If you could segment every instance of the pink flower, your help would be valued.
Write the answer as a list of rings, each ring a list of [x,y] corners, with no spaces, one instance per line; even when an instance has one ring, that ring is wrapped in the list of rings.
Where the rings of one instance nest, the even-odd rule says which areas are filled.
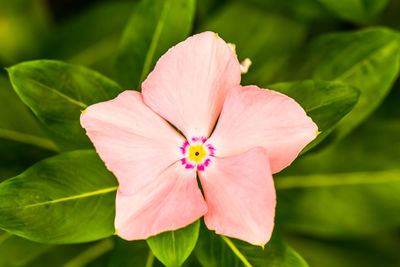
[[[246,70],[246,66],[241,66],[232,48],[212,32],[204,32],[193,36],[178,44],[161,57],[152,71],[142,85],[142,93],[126,90],[115,99],[90,106],[81,116],[81,123],[108,169],[114,173],[120,183],[117,194],[115,226],[120,237],[129,240],[144,239],[165,231],[179,229],[204,216],[206,226],[220,234],[244,240],[255,245],[265,244],[270,238],[273,229],[276,200],[272,175],[286,167],[294,160],[303,147],[316,137],[317,127],[300,106],[292,99],[277,92],[252,86],[240,86],[241,68]],[[204,192],[203,196],[196,179],[197,172]],[[178,133],[169,123],[175,126],[184,136]]]

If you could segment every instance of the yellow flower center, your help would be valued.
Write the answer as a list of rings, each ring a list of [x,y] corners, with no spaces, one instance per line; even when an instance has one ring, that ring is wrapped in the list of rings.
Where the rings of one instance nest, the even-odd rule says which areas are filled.
[[[189,153],[188,158],[193,161],[197,163],[200,163],[204,158],[207,154],[205,150],[202,145],[194,145],[189,147]]]

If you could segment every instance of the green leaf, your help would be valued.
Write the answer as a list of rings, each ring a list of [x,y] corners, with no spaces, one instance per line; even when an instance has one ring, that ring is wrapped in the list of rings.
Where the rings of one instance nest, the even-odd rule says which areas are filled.
[[[240,60],[247,58],[251,58],[252,64],[248,73],[243,76],[243,84],[267,84],[274,80],[276,74],[288,59],[292,52],[302,44],[306,36],[306,29],[305,24],[275,13],[265,11],[261,9],[242,2],[234,2],[227,5],[203,25],[199,28],[202,31],[210,30],[216,32],[226,41],[236,44],[236,50]]]
[[[305,81],[281,83],[268,86],[268,88],[282,93],[294,99],[299,103],[318,126],[320,132],[322,132],[316,139],[303,150],[304,152],[321,142],[335,127],[340,120],[353,109],[359,97],[359,91],[353,87],[345,84],[335,82],[317,81],[307,80]]]
[[[329,10],[334,14],[343,19],[355,22],[362,23],[367,23],[383,9],[388,2],[388,0],[317,0],[322,4]]]
[[[288,169],[283,172],[287,175],[306,175],[312,173],[334,173],[361,172],[380,171],[394,169],[400,169],[400,146],[397,145],[400,134],[400,124],[398,119],[393,119],[371,118],[339,143],[317,153],[310,154],[294,162]]]
[[[183,228],[174,231],[170,231],[162,233],[147,239],[147,242],[154,255],[164,264],[169,267],[180,267],[189,256],[195,247],[199,234],[200,225],[200,221],[198,219],[197,221]]]
[[[379,235],[367,239],[359,240],[328,240],[318,239],[314,237],[294,236],[286,236],[286,238],[291,245],[309,262],[310,266],[337,267],[353,267],[357,266],[368,267],[391,267],[400,266],[400,256],[398,252],[400,251],[400,240],[396,231],[392,233],[379,233]]]
[[[386,229],[394,229],[400,225],[400,173],[400,169],[369,172],[360,172],[325,174],[317,174],[298,176],[288,176],[275,179],[277,194],[277,225],[284,229],[294,232],[311,234],[326,237],[338,237],[345,238],[365,236],[380,232]]]
[[[91,263],[109,251],[113,248],[113,244],[112,240],[108,239],[97,242],[69,245],[52,245],[33,242],[23,238],[4,232],[0,231],[0,266],[5,267],[33,266],[48,267],[60,266],[67,267],[87,266],[86,264]]]
[[[355,131],[337,144],[317,153],[309,154],[296,161],[280,175],[286,175],[275,179],[278,197],[278,206],[277,210],[279,225],[292,231],[297,231],[326,237],[331,236],[345,238],[375,234],[400,225],[399,209],[400,175],[400,148],[397,144],[400,133],[399,119],[384,120],[375,116],[369,120]]]
[[[151,265],[146,265],[148,261],[153,261],[154,257],[151,252],[146,242],[142,240],[134,241],[128,241],[118,238],[120,237],[115,237],[115,247],[111,255],[110,260],[108,265],[109,267],[128,266],[153,266]]]
[[[0,138],[30,144],[50,150],[58,150],[54,143],[46,138],[42,130],[36,121],[34,117],[24,105],[15,93],[6,77],[0,75]]]
[[[81,111],[85,110],[89,105],[114,98],[122,91],[119,85],[98,73],[83,67],[71,65],[59,61],[39,60],[16,64],[8,69],[11,82],[15,90],[21,99],[35,114],[47,128],[59,145],[65,149],[88,148],[92,147],[91,144],[79,122]]]
[[[113,66],[122,33],[127,22],[136,4],[135,2],[108,1],[110,2],[101,2],[86,10],[66,20],[61,22],[59,26],[55,28],[53,33],[43,51],[46,58],[54,58],[64,60],[72,64],[83,65],[99,71],[111,76],[114,72]]]
[[[105,256],[107,259],[108,253],[114,248],[114,243],[112,239],[108,238],[109,239],[102,240],[93,244],[74,257],[68,260],[69,261],[62,266],[65,267],[88,266],[99,266],[98,261],[104,264],[103,257]],[[105,264],[102,265],[106,266]]]
[[[70,152],[46,159],[34,165],[19,176],[5,181],[0,184],[0,228],[34,241],[48,243],[73,243],[91,241],[110,236],[114,233],[115,199],[115,193],[117,189],[117,183],[115,178],[107,169],[93,150]]]
[[[139,90],[141,83],[154,66],[159,57],[175,44],[185,39],[191,30],[195,7],[195,0],[142,0],[136,8],[125,30],[121,43],[116,63],[116,74],[120,82],[125,88]]]
[[[115,241],[116,245],[111,254],[108,263],[108,267],[130,266],[134,266],[159,267],[164,266],[155,258],[148,245],[146,241],[142,240],[132,241],[128,241],[115,237]]]
[[[5,267],[9,267],[26,266],[31,261],[42,254],[52,249],[52,245],[36,243],[25,239],[0,230],[0,266]]]
[[[361,91],[361,96],[353,111],[345,117],[338,127],[338,136],[342,137],[346,135],[366,118],[370,115],[373,110],[380,104],[389,91],[398,74],[399,66],[399,49],[398,36],[391,31],[384,28],[373,28],[354,32],[329,34],[318,38],[310,43],[310,44],[296,61],[291,63],[293,70],[287,78],[295,80],[303,79],[324,80],[336,81],[351,85],[357,88]]]
[[[323,21],[326,25],[326,21],[332,19],[330,14],[318,1],[314,0],[287,0],[283,1],[279,0],[245,0],[254,3],[259,7],[270,12],[283,14],[289,17],[294,18],[299,21],[311,23],[310,27],[311,26],[317,27],[320,25],[312,25],[319,21]]]
[[[291,248],[290,248],[278,234],[274,233],[271,239],[264,248],[258,246],[254,246],[242,241],[215,234],[203,227],[201,229],[199,240],[195,250],[196,255],[203,267],[220,267],[243,266],[247,267],[251,266],[258,267],[267,267],[271,266],[288,267],[303,267],[308,266],[306,262]]]
[[[83,258],[82,255],[88,255],[84,258],[88,260],[80,260],[79,263],[88,262],[94,257],[99,256],[96,254],[102,254],[101,246],[112,248],[107,244],[111,241],[107,239],[102,241],[86,243],[69,245],[53,245],[50,249],[34,258],[34,259],[24,266],[33,266],[48,267],[61,266],[65,267],[65,264],[72,262],[77,262],[77,258]],[[96,246],[98,251],[99,252],[94,253]],[[88,251],[93,251],[89,254]],[[39,242],[34,244],[40,244]]]
[[[11,85],[6,77],[0,74],[0,181],[15,176],[37,161],[41,159],[52,155],[58,149],[53,142],[46,137],[33,116],[14,92]]]
[[[35,146],[8,140],[0,139],[0,182],[7,179],[15,176],[19,174],[38,161],[43,159],[54,155],[54,152],[47,150],[39,148]]]

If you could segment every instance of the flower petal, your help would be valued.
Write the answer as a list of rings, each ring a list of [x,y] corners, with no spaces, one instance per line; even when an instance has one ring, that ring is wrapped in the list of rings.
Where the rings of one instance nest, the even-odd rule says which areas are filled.
[[[241,76],[240,65],[234,52],[224,41],[212,32],[205,32],[193,36],[178,44],[161,57],[152,71],[142,85],[142,90],[145,103],[180,130],[188,138],[195,136],[201,136],[208,137],[222,108],[223,103],[228,90],[239,84]]]
[[[87,134],[93,143],[98,153],[106,165],[108,169],[114,173],[118,180],[120,185],[119,190],[125,193],[134,193],[157,177],[166,168],[178,160],[182,157],[179,147],[184,143],[184,138],[180,135],[164,120],[143,103],[142,95],[134,91],[125,91],[113,100],[96,104],[89,107],[81,116],[81,124],[86,130]]]
[[[299,104],[289,97],[277,92],[265,89],[261,89],[255,86],[239,86],[229,91],[225,101],[222,112],[215,130],[209,140],[216,148],[215,152],[216,156],[224,157],[241,153],[257,146],[261,146],[265,148],[269,157],[272,173],[278,172],[289,165],[297,156],[300,151],[311,141],[316,137],[318,128],[316,124],[307,116],[305,112]]]
[[[205,216],[205,222],[208,228],[216,231],[216,233],[244,240],[255,245],[262,245],[269,241],[273,229],[276,199],[273,181],[269,165],[268,158],[263,148],[257,147],[239,155],[225,158],[214,158],[208,167],[203,171],[199,173],[206,200],[208,211]]]
[[[174,230],[185,226],[195,221],[207,212],[207,207],[197,183],[195,170],[185,169],[180,162],[176,162],[165,171],[151,183],[133,195],[127,195],[122,192],[118,191],[116,201],[116,213],[115,226],[120,237],[129,240],[145,239],[151,236],[165,231]]]

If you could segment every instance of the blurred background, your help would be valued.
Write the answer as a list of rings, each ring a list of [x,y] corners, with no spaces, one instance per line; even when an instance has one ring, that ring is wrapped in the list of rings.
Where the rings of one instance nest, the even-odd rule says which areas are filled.
[[[363,67],[369,78],[365,83],[374,83],[378,78],[382,80],[382,88],[375,84],[380,99],[354,127],[335,132],[314,149],[305,154],[286,170],[275,177],[278,191],[277,226],[288,242],[312,266],[322,267],[385,266],[400,266],[400,84],[398,74],[386,76],[380,74],[379,59],[385,57],[389,63],[398,58],[398,52],[387,55],[383,52]],[[56,59],[92,68],[111,78],[115,78],[114,64],[123,31],[138,1],[105,0],[0,0],[0,181],[17,175],[35,162],[58,153],[33,115],[13,91],[4,68],[23,61],[35,59]],[[318,48],[316,38],[340,31],[352,32],[373,27],[384,27],[400,37],[400,1],[396,0],[237,0],[198,0],[192,33],[208,30],[216,31],[226,41],[236,43],[239,59],[249,57],[253,62],[249,72],[243,78],[243,84],[256,84],[263,87],[279,82],[307,79],[330,79],[317,74],[324,66],[324,55],[331,52],[329,38],[325,38],[325,50]],[[85,244],[60,246],[35,243],[0,230],[0,266],[108,266],[109,259],[114,257],[113,248],[124,245],[111,239]],[[347,46],[362,46],[370,41],[361,38]],[[335,54],[332,60],[345,61],[341,54]],[[368,53],[372,54],[382,47],[378,46]],[[317,68],[312,72],[305,71],[311,68]],[[296,186],[289,186],[294,180]]]

